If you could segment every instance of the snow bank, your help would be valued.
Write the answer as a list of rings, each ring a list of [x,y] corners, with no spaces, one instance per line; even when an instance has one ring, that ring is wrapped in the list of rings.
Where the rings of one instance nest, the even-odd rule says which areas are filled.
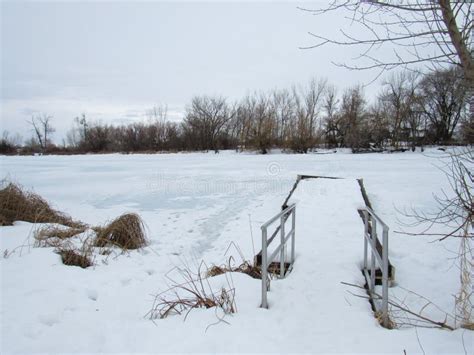
[[[124,212],[140,213],[147,225],[150,243],[148,248],[98,262],[94,267],[86,269],[65,266],[51,248],[30,248],[32,225],[20,222],[11,227],[0,227],[0,252],[8,251],[9,257],[1,259],[1,352],[46,352],[302,352],[419,353],[423,348],[426,353],[454,353],[473,352],[472,333],[461,330],[451,332],[429,329],[386,330],[378,325],[367,301],[351,295],[341,281],[361,283],[360,264],[362,260],[362,224],[356,210],[363,204],[355,178],[363,178],[375,209],[394,230],[398,229],[399,211],[406,207],[433,208],[432,193],[448,185],[444,175],[434,165],[437,160],[419,153],[354,155],[340,153],[323,155],[243,155],[227,153],[220,154],[106,155],[102,156],[40,157],[1,157],[2,169],[5,175],[42,195],[60,210],[91,224],[103,223]],[[237,314],[223,317],[214,309],[194,309],[187,318],[175,316],[153,322],[144,317],[152,306],[154,295],[168,288],[168,272],[177,266],[196,269],[202,259],[208,264],[223,264],[231,255],[239,264],[241,251],[245,259],[250,259],[260,248],[260,225],[279,211],[279,207],[290,190],[297,174],[341,176],[347,179],[303,181],[292,198],[297,204],[297,259],[293,271],[286,280],[274,280],[269,294],[270,310],[260,309],[260,281],[238,273],[231,274],[236,293]],[[454,304],[452,297],[458,286],[457,270],[451,267],[450,259],[457,248],[456,241],[432,244],[429,238],[404,236],[390,232],[391,260],[397,269],[397,287],[389,289],[392,297],[405,298],[410,305],[419,306],[421,302],[400,287],[422,294],[447,311],[451,311]],[[212,281],[216,288],[228,281],[221,276]],[[239,247],[228,247],[232,241]]]

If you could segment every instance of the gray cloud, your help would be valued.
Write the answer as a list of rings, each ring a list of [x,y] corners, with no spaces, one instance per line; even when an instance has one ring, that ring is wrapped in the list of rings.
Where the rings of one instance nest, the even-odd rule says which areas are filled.
[[[326,48],[322,50],[300,50],[300,46],[312,44],[308,31],[327,31],[340,20],[333,15],[317,18],[296,9],[296,2],[245,2],[233,3],[211,2],[80,2],[1,3],[2,127],[28,135],[23,123],[33,112],[46,112],[54,116],[57,129],[56,137],[60,137],[72,123],[73,118],[85,112],[93,119],[109,121],[145,119],[145,110],[158,103],[168,103],[169,117],[175,120],[181,117],[185,105],[197,94],[222,95],[234,100],[250,92],[284,87],[307,82],[312,76],[326,77],[340,88],[367,81],[371,74],[346,71],[331,65],[330,61],[357,55],[340,48]],[[319,3],[304,3],[305,7],[319,6]]]

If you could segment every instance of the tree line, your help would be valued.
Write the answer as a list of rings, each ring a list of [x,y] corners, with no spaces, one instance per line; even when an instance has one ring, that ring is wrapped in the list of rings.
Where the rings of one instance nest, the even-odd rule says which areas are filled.
[[[376,98],[369,103],[360,84],[341,91],[323,79],[312,79],[307,84],[263,93],[250,94],[233,103],[221,96],[197,96],[186,106],[182,122],[169,121],[166,106],[155,107],[148,111],[146,121],[120,125],[115,125],[91,121],[84,115],[76,118],[62,146],[56,146],[50,141],[54,130],[51,117],[46,115],[32,117],[31,122],[33,137],[20,147],[5,132],[0,142],[0,153],[25,152],[54,152],[77,153],[184,151],[218,151],[222,149],[255,150],[263,154],[274,148],[280,148],[290,152],[305,153],[319,147],[348,147],[354,152],[387,149],[406,149],[429,144],[472,144],[474,140],[474,123],[469,112],[469,90],[460,70],[453,68],[441,69],[425,74],[409,71],[394,73],[383,82]]]

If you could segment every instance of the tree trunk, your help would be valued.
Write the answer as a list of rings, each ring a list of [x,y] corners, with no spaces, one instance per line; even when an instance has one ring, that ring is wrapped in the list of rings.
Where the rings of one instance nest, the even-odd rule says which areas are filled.
[[[463,67],[464,75],[470,86],[472,87],[474,83],[474,69],[472,63],[472,58],[471,53],[460,33],[452,10],[451,5],[449,0],[439,0],[440,5],[444,23],[445,23],[447,29],[452,43],[460,60],[462,67]]]

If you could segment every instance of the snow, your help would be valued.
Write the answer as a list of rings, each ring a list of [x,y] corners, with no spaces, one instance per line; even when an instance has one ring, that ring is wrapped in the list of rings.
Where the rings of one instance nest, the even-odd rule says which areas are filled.
[[[363,284],[361,272],[363,226],[356,209],[364,204],[355,178],[363,178],[374,208],[390,227],[390,260],[396,268],[396,286],[390,289],[390,298],[403,300],[417,312],[426,303],[406,290],[421,294],[447,312],[453,313],[454,295],[460,284],[452,258],[459,245],[453,240],[432,244],[433,238],[404,236],[393,232],[402,229],[398,222],[404,208],[434,209],[433,194],[449,187],[445,175],[436,167],[440,153],[434,150],[427,154],[415,153],[354,155],[345,153],[296,155],[284,154],[255,155],[224,152],[217,154],[191,153],[187,154],[0,157],[2,175],[42,195],[58,209],[92,225],[104,223],[125,212],[138,212],[146,222],[150,247],[124,255],[96,256],[95,266],[87,269],[63,265],[53,248],[32,248],[32,225],[23,221],[0,229],[0,251],[12,254],[0,259],[1,277],[1,353],[116,352],[261,352],[376,353],[472,353],[474,349],[472,332],[460,329],[454,332],[410,327],[389,331],[379,326],[367,301],[349,294],[359,292],[340,282]],[[260,225],[276,214],[295,181],[297,174],[336,176],[345,178],[340,180],[313,179],[302,181],[290,200],[297,203],[296,261],[292,272],[285,280],[272,280],[268,310],[259,308],[261,282],[238,272],[209,279],[213,290],[233,286],[238,313],[225,316],[215,309],[195,309],[185,318],[178,315],[152,321],[145,316],[153,306],[154,295],[168,288],[171,271],[178,266],[197,270],[202,259],[208,265],[226,263],[231,255],[237,265],[242,261],[240,253],[249,261],[260,248]],[[438,320],[445,319],[434,307],[428,307],[423,313]]]

